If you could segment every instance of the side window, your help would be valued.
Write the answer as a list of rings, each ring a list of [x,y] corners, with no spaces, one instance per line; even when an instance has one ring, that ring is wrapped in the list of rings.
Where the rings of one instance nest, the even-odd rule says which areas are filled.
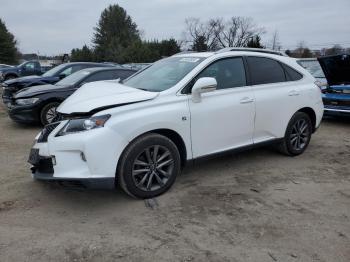
[[[71,66],[67,68],[60,73],[60,75],[64,75],[66,77],[72,74],[85,68],[83,65],[75,65]]]
[[[90,82],[106,80],[110,80],[115,79],[114,72],[115,71],[105,71],[101,72],[98,72],[88,77],[83,81],[87,83]]]
[[[282,63],[282,65],[285,71],[286,75],[287,81],[295,81],[299,80],[303,78],[303,75],[298,72],[290,67]]]
[[[25,70],[28,71],[34,71],[35,68],[35,64],[32,62],[28,62],[30,63],[25,64]]]
[[[284,70],[280,64],[280,63],[272,59],[260,57],[247,57],[248,64],[252,83],[252,85],[266,84],[271,83],[285,82],[286,78]]]
[[[65,77],[69,76],[72,72],[72,67],[69,67],[67,68],[60,73],[60,75],[64,75]]]
[[[244,64],[242,58],[227,58],[215,62],[210,65],[201,72],[196,78],[196,80],[203,77],[212,77],[216,79],[218,84],[217,89],[225,89],[229,88],[246,86],[246,78]]]
[[[126,70],[116,70],[118,71],[113,71],[114,76],[114,80],[115,79],[121,78],[119,79],[123,80],[127,78],[135,73],[134,71]]]

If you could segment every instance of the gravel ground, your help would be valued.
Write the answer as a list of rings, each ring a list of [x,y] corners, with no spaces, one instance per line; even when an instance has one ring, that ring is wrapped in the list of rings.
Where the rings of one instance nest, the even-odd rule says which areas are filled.
[[[186,168],[169,192],[152,201],[138,201],[130,198],[119,191],[98,191],[70,189],[38,182],[32,180],[26,160],[34,137],[40,128],[20,126],[9,120],[4,109],[0,109],[0,261],[191,261],[284,261],[324,261],[349,262],[350,256],[350,120],[325,120],[318,132],[314,135],[308,150],[301,156],[293,158],[283,156],[265,148],[219,158]]]

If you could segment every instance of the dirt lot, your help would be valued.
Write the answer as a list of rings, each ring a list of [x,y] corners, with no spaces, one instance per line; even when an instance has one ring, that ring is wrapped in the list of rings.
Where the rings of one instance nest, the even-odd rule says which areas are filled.
[[[0,261],[191,261],[304,261],[350,261],[350,121],[326,120],[313,138],[310,147],[304,155],[294,158],[285,157],[267,149],[260,149],[209,161],[186,169],[169,192],[153,201],[146,202],[133,200],[118,191],[107,191],[75,190],[33,181],[26,160],[33,138],[39,132],[39,127],[25,127],[12,123],[1,106],[0,116]]]

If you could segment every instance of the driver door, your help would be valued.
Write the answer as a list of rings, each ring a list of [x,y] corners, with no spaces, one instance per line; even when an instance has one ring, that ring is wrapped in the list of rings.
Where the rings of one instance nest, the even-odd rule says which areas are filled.
[[[201,102],[197,103],[193,102],[189,97],[189,104],[191,115],[191,132],[193,156],[195,158],[251,144],[253,143],[254,121],[255,110],[254,101],[255,101],[253,92],[246,82],[246,76],[243,58],[239,57],[220,59],[214,62],[202,71],[196,78],[207,77],[214,77],[217,81],[217,90],[210,92],[201,94]]]

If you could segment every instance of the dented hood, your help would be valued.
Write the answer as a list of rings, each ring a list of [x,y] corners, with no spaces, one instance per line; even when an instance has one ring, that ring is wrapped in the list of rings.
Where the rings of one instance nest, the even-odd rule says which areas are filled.
[[[145,91],[129,87],[112,81],[102,81],[100,82],[95,82],[84,85],[75,92],[60,105],[57,110],[60,113],[69,115],[70,114],[85,114],[123,105],[138,102],[154,99],[160,93]]]

